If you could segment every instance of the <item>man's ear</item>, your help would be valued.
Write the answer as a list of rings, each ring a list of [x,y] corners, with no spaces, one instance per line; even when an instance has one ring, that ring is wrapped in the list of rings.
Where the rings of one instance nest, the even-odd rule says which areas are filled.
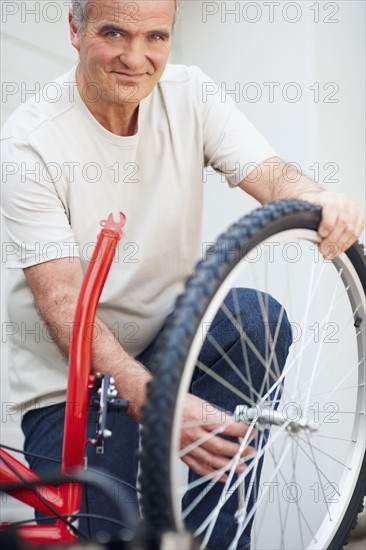
[[[75,47],[77,51],[80,51],[80,40],[78,31],[76,26],[74,22],[73,16],[71,11],[69,11],[69,15],[68,18],[69,22],[70,34],[71,44]]]

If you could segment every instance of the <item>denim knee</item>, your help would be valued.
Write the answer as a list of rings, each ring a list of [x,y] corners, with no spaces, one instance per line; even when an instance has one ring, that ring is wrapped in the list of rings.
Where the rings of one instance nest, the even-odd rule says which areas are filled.
[[[259,341],[275,339],[276,344],[285,345],[288,350],[292,342],[292,333],[291,326],[286,313],[282,305],[273,297],[269,294],[254,289],[244,288],[238,288],[229,292],[224,303],[236,319],[238,314],[237,310],[239,305],[241,323],[247,336],[260,347],[263,347]]]

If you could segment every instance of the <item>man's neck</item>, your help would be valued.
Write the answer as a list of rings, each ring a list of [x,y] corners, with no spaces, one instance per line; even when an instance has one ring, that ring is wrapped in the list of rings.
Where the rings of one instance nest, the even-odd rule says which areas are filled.
[[[136,134],[138,117],[139,103],[121,103],[109,102],[101,98],[96,101],[91,101],[82,91],[88,88],[78,70],[76,73],[76,81],[80,96],[87,107],[96,120],[105,128],[110,132],[116,135],[123,136],[131,136]]]
[[[135,134],[137,130],[138,110],[138,105],[133,105],[133,112],[130,108],[129,112],[119,106],[115,106],[113,105],[108,108],[108,106],[95,103],[88,104],[88,102],[84,101],[91,113],[100,124],[110,132],[119,136],[131,136]]]

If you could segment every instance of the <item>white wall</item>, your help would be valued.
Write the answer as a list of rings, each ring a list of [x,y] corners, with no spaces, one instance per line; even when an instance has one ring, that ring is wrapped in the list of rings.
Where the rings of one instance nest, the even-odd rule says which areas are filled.
[[[297,162],[308,175],[315,177],[317,162],[319,167],[319,181],[329,189],[346,191],[361,205],[365,205],[365,25],[365,3],[357,1],[325,2],[250,2],[186,0],[177,35],[175,61],[190,64],[197,64],[212,78],[230,90],[239,85],[241,96],[238,106],[263,133],[281,157],[288,161]],[[249,198],[240,196],[240,190],[227,192],[219,178],[210,177],[208,186],[205,237],[210,240],[240,214],[256,204]],[[274,97],[270,98],[268,83],[279,83],[274,89]],[[252,103],[256,89],[262,98]],[[301,100],[292,103],[298,89]],[[285,88],[291,82],[296,85]]]
[[[75,51],[69,43],[68,21],[68,12],[69,2],[61,0],[51,2],[41,1],[10,1],[4,0],[1,4],[2,37],[1,42],[1,58],[2,96],[1,105],[3,122],[20,103],[31,97],[30,93],[65,72],[76,62],[77,56]]]

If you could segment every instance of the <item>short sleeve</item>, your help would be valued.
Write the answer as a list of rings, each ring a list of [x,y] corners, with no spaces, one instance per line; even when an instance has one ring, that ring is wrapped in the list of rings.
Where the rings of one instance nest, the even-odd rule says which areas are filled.
[[[276,155],[275,151],[263,136],[237,107],[231,97],[224,93],[220,87],[200,71],[200,82],[203,119],[203,133],[205,164],[224,174],[231,186],[236,186],[253,170],[265,160]]]
[[[64,205],[58,195],[51,177],[41,157],[29,143],[13,138],[8,138],[1,141],[2,174],[2,190],[1,188],[3,231],[2,247],[3,263],[10,268],[24,268],[41,263],[65,257],[79,256],[78,246],[71,228]]]

